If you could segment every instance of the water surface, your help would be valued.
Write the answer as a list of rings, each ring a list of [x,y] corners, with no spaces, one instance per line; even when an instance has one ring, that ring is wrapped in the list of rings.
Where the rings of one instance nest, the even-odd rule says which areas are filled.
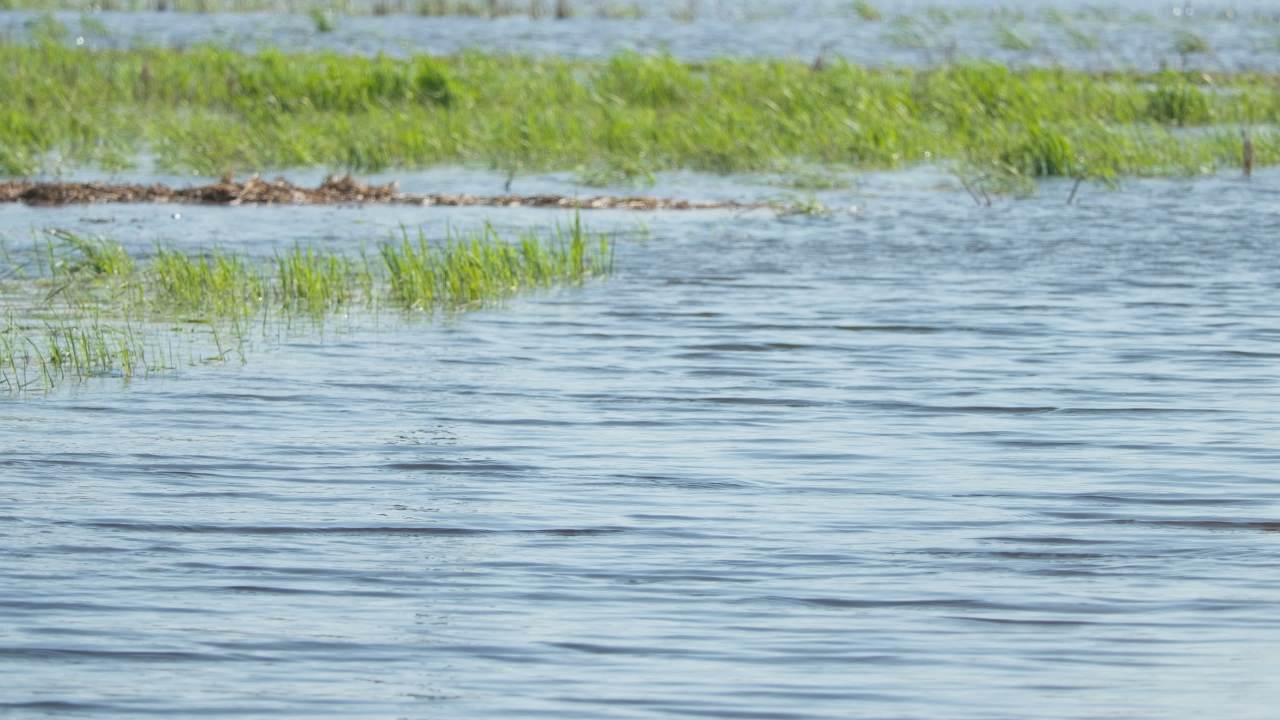
[[[1273,669],[1280,660],[1280,419],[1279,176],[1138,182],[1064,206],[1068,186],[1046,185],[1038,197],[981,208],[928,173],[869,176],[856,188],[823,195],[839,212],[825,218],[722,213],[589,213],[590,227],[622,231],[615,277],[439,322],[381,321],[319,336],[302,333],[239,364],[194,367],[124,385],[109,379],[0,403],[0,710],[6,717],[91,716],[745,718],[1268,718],[1280,696]],[[187,249],[220,245],[264,253],[299,242],[346,248],[405,224],[530,226],[567,219],[556,212],[475,208],[179,208],[132,206],[50,209],[5,206],[0,223],[10,238],[41,227],[93,229],[144,250],[160,239]],[[742,179],[737,194],[761,192]]]
[[[265,47],[335,51],[344,53],[405,55],[412,53],[450,54],[470,50],[597,59],[628,50],[696,59],[730,56],[845,59],[863,65],[933,65],[958,59],[984,59],[1013,65],[1064,66],[1085,69],[1199,69],[1225,71],[1280,69],[1280,13],[1273,4],[1256,0],[1187,3],[1145,0],[1100,4],[1081,0],[1041,1],[1002,5],[974,0],[940,0],[932,2],[879,3],[885,20],[869,23],[858,18],[850,1],[832,0],[798,3],[782,0],[750,0],[746,2],[672,0],[635,5],[644,10],[639,18],[616,18],[609,14],[626,3],[575,3],[582,11],[572,19],[425,17],[409,14],[339,17],[332,32],[317,32],[315,21],[306,15],[253,13],[196,14],[152,12],[55,13],[71,31],[66,40],[88,48],[146,46],[185,47],[205,43],[250,50]],[[40,13],[0,10],[0,36],[27,39]],[[1205,42],[1200,51],[1184,54],[1178,50],[1179,38],[1190,33]]]

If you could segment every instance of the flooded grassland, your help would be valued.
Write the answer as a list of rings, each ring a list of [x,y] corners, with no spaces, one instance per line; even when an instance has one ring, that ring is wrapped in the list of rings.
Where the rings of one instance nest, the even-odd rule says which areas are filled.
[[[734,57],[706,36],[748,40],[769,26],[767,2],[687,4],[698,16],[673,22],[679,3],[647,5],[636,17],[533,18],[386,16],[373,5],[334,5],[334,28],[297,16],[102,11],[87,20],[137,23],[144,43],[106,41],[24,10],[0,15],[44,24],[0,46],[0,199],[0,431],[0,714],[6,717],[895,718],[1271,718],[1280,696],[1273,669],[1280,660],[1280,415],[1280,189],[1276,70],[1262,51],[1243,69],[1235,29],[1265,33],[1265,8],[1194,8],[1209,49],[1170,63],[1089,63],[1090,49],[1052,67],[1013,47],[1047,27],[1134,27],[1133,51],[1168,42],[1190,17],[1047,6],[996,15],[959,2],[910,12],[965,39],[1007,29],[1002,52],[869,64],[799,31],[803,54],[763,41],[760,58]],[[818,1],[775,22],[848,34],[905,32],[904,8]],[[623,52],[618,37],[674,37],[666,53]],[[475,43],[470,53],[423,45],[433,34]],[[245,25],[224,48],[185,42]],[[537,51],[555,27],[562,58]],[[520,55],[494,50],[499,27]]]

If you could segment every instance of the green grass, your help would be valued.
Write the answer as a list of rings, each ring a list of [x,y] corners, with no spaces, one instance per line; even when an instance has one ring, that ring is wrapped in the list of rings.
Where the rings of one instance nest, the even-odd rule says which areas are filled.
[[[1067,37],[1069,44],[1076,50],[1089,52],[1096,51],[1101,48],[1101,43],[1096,34],[1072,25],[1064,25],[1063,30]]]
[[[1236,163],[1239,153],[1236,126],[1273,124],[1280,110],[1280,76],[1262,74],[1098,73],[1060,69],[1011,70],[996,64],[971,62],[923,70],[865,68],[835,61],[816,72],[807,62],[759,59],[683,62],[667,56],[623,54],[602,62],[466,54],[454,57],[370,58],[272,51],[246,54],[220,49],[97,51],[47,41],[34,46],[0,45],[0,172],[18,175],[39,171],[52,153],[71,163],[120,167],[147,151],[166,169],[214,174],[309,166],[365,171],[459,163],[525,171],[588,169],[592,177],[644,177],[655,171],[680,168],[716,172],[771,171],[804,163],[842,168],[887,168],[931,161],[1009,161],[1036,175],[1079,172],[1146,175],[1189,173]],[[1279,136],[1264,127],[1254,135],[1259,166],[1280,161]],[[1070,163],[1051,156],[1065,145],[1071,149]]]
[[[1154,87],[1147,93],[1147,110],[1149,117],[1158,122],[1182,126],[1203,124],[1212,118],[1212,108],[1209,95],[1197,85],[1186,81],[1176,74],[1169,73],[1157,79]]]
[[[607,237],[588,233],[577,219],[571,226],[545,234],[527,233],[511,239],[501,237],[491,226],[472,233],[451,232],[443,241],[404,237],[382,245],[375,254],[347,255],[298,246],[260,260],[222,250],[195,254],[161,247],[144,260],[131,257],[114,242],[58,232],[34,254],[36,262],[18,266],[10,255],[0,298],[0,393],[45,389],[67,380],[111,375],[126,379],[176,366],[183,355],[174,346],[186,347],[189,363],[242,357],[255,334],[303,318],[319,323],[339,308],[374,310],[388,306],[415,314],[461,311],[489,305],[513,295],[555,285],[577,283],[612,271],[612,249]]]
[[[56,257],[51,266],[58,275],[67,276],[91,275],[97,277],[124,277],[132,275],[135,269],[134,260],[121,245],[102,240],[96,240],[65,231],[53,230],[50,235],[65,244],[71,252],[50,257]]]
[[[335,14],[330,10],[323,9],[319,7],[313,7],[308,14],[312,21],[316,32],[321,33],[326,33],[334,31],[337,26],[337,19]]]
[[[866,0],[854,0],[852,7],[853,11],[859,19],[868,22],[873,22],[883,20],[883,14],[877,7]]]
[[[1026,52],[1035,49],[1035,43],[1024,35],[1018,32],[1008,25],[1000,25],[996,28],[995,35],[996,44],[1003,49],[1016,52]]]
[[[493,227],[487,227],[484,233],[468,237],[451,235],[443,245],[432,245],[420,236],[416,244],[406,237],[398,244],[384,245],[380,250],[388,275],[392,297],[403,306],[414,309],[428,309],[434,306],[467,307],[526,290],[547,286],[565,279],[577,280],[609,271],[613,258],[607,241],[603,236],[592,242],[577,220],[567,231],[557,231],[552,242],[543,242],[532,236],[525,236],[510,244],[499,241]]]
[[[94,318],[71,320],[49,320],[38,323],[22,323],[10,318],[0,324],[0,392],[11,393],[50,388],[65,380],[107,375],[115,375],[125,379],[162,368],[155,358],[162,353],[154,348],[149,348],[142,334],[131,325],[120,323],[106,323]]]
[[[1210,53],[1212,49],[1208,41],[1202,36],[1194,32],[1187,30],[1180,30],[1175,33],[1173,43],[1173,50],[1180,55],[1185,56],[1196,54]]]
[[[219,251],[202,255],[193,255],[174,250],[160,249],[153,259],[145,274],[137,279],[146,289],[153,305],[180,313],[188,317],[245,318],[259,307],[265,299],[267,282],[261,269],[253,265],[244,257]]]

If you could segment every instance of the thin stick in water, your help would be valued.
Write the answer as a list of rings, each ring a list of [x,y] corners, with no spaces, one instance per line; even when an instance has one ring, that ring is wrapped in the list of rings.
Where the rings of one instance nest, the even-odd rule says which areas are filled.
[[[1067,205],[1072,205],[1077,195],[1078,191],[1084,181],[1084,177],[1082,176],[1076,178],[1066,202]]]
[[[1254,148],[1251,136],[1248,130],[1242,130],[1242,160],[1243,174],[1245,178],[1251,177],[1253,169],[1254,159]]]

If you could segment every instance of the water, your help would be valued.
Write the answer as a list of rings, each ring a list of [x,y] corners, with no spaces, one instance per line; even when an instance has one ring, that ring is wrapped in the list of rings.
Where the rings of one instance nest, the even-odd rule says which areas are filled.
[[[646,11],[639,19],[616,19],[600,15],[610,3],[576,3],[584,12],[571,20],[531,19],[520,16],[495,19],[405,15],[340,17],[333,32],[317,33],[313,19],[303,15],[222,13],[206,15],[146,12],[56,13],[71,32],[65,40],[93,48],[151,45],[185,47],[206,42],[239,49],[273,47],[401,56],[412,53],[448,54],[477,49],[491,52],[597,58],[628,50],[696,59],[729,56],[759,56],[813,59],[818,54],[866,65],[932,65],[956,59],[983,59],[1014,65],[1062,66],[1093,70],[1191,68],[1213,71],[1280,71],[1280,13],[1272,3],[1256,1],[1188,3],[1140,0],[1101,4],[1071,0],[1019,3],[1002,8],[973,0],[880,4],[887,18],[880,22],[859,21],[847,0],[798,3],[773,0],[695,2],[691,17],[687,0],[640,4]],[[40,13],[0,11],[0,37],[25,39]],[[1208,51],[1182,56],[1176,48],[1179,33],[1193,33],[1207,42]]]
[[[1280,176],[1133,182],[1119,192],[1086,189],[1078,206],[1064,206],[1068,185],[1046,184],[1039,197],[983,208],[922,172],[867,177],[858,188],[823,195],[844,210],[826,218],[721,213],[588,214],[590,227],[624,230],[613,279],[543,294],[443,323],[397,323],[292,339],[239,365],[198,367],[133,383],[103,380],[0,406],[0,713],[8,717],[74,716],[728,718],[1271,718],[1280,691],[1273,669],[1280,660],[1280,450],[1280,255]],[[46,226],[93,228],[145,249],[159,236],[191,249],[219,242],[264,253],[297,242],[374,237],[401,222],[468,225],[485,216],[512,227],[555,222],[557,212],[495,209],[214,208],[112,207],[43,209],[0,209],[5,234]],[[762,192],[741,178],[740,195]]]

